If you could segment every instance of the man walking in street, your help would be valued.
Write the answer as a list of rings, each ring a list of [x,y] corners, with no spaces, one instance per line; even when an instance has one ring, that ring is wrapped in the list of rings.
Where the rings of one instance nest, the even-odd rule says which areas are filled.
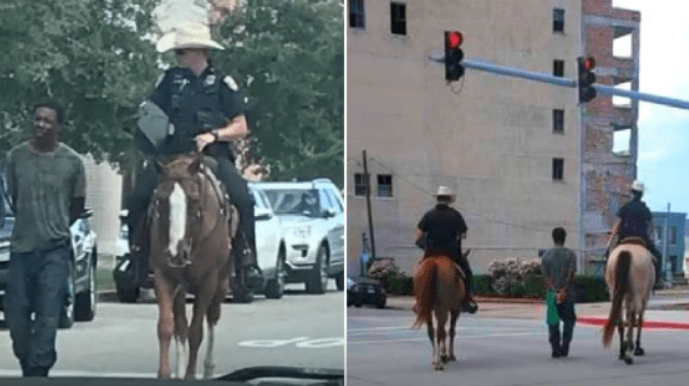
[[[549,339],[552,349],[552,358],[568,357],[576,318],[574,308],[574,298],[573,279],[577,268],[576,263],[576,255],[571,249],[564,247],[567,232],[559,226],[552,231],[552,236],[555,246],[546,252],[541,261],[542,274],[548,294],[548,315]],[[562,337],[560,334],[560,320],[565,323]]]
[[[11,238],[9,267],[4,304],[4,314],[13,344],[13,352],[19,360],[24,377],[47,377],[57,358],[55,344],[58,325],[66,294],[70,259],[72,255],[70,227],[83,211],[85,199],[85,174],[83,161],[74,150],[59,141],[60,130],[65,118],[61,106],[54,102],[38,103],[34,108],[32,139],[13,148],[8,154],[4,163],[4,172],[7,184],[8,198],[14,211],[15,224]]]

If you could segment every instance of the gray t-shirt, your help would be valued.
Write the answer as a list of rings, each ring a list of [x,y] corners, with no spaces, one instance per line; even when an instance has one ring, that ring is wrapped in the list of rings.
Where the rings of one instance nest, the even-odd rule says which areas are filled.
[[[85,197],[85,177],[84,164],[79,154],[65,144],[60,143],[55,151],[48,153],[39,153],[29,148],[28,142],[14,148],[8,153],[4,166],[4,172],[7,184],[8,194],[13,201],[15,219],[15,223],[11,239],[11,251],[17,253],[43,250],[63,241],[71,238],[69,226],[71,198]]]
[[[563,247],[556,247],[547,251],[545,255],[542,258],[541,265],[544,281],[548,278],[552,279],[556,289],[561,289],[565,284],[571,271],[572,274],[576,273],[577,265],[577,260],[576,255],[571,249]]]

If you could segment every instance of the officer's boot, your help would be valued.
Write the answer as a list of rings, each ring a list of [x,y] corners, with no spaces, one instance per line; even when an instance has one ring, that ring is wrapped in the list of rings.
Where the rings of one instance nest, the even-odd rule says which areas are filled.
[[[658,250],[654,246],[650,246],[650,251],[654,257],[655,274],[655,278],[654,289],[663,289],[665,285],[664,281],[661,274],[661,266],[662,256]]]
[[[245,286],[250,290],[254,292],[259,291],[263,288],[264,282],[263,276],[257,261],[257,252],[255,240],[255,222],[253,210],[253,205],[246,205],[246,207],[239,206],[238,210],[240,211],[240,222],[239,226],[241,235],[243,240],[241,252],[242,261],[240,266],[242,267]]]
[[[467,260],[461,257],[457,257],[455,261],[456,261],[463,271],[466,277],[465,282],[465,295],[464,300],[461,305],[461,310],[472,314],[476,312],[478,308],[477,304],[474,301],[472,295],[473,290],[472,285],[472,277],[473,275]]]
[[[148,248],[149,246],[148,239],[145,227],[145,216],[133,216],[129,222],[128,227],[129,227],[128,240],[130,253],[131,263],[134,267],[134,282],[132,284],[140,287],[144,285],[148,277],[149,264],[148,266],[148,257],[149,253]]]
[[[469,313],[473,314],[478,310],[478,306],[473,299],[472,292],[473,292],[472,283],[472,272],[469,270],[467,270],[466,275],[466,294],[465,299],[462,305],[462,310]]]
[[[238,277],[241,284],[245,289],[251,292],[259,292],[263,285],[263,277],[257,264],[255,252],[255,245],[252,246],[246,239],[243,232],[238,232],[237,236],[234,241],[234,248],[236,252],[233,254],[235,258],[235,265],[237,268]]]

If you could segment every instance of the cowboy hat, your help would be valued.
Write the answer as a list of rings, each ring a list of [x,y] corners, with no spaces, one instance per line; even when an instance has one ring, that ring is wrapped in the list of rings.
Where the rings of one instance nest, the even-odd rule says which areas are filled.
[[[646,191],[644,184],[640,182],[637,180],[635,180],[631,185],[631,190],[633,191],[642,192],[642,193]]]
[[[190,23],[188,22],[174,28],[169,32],[163,35],[158,41],[156,45],[157,51],[161,53],[165,52],[171,49],[196,48],[215,48],[220,50],[224,50],[223,46],[212,40],[210,30],[207,25],[196,23]]]
[[[437,193],[433,196],[437,197],[442,196],[446,196],[450,197],[453,202],[455,198],[455,195],[454,193],[449,187],[445,186],[440,186],[437,191]]]

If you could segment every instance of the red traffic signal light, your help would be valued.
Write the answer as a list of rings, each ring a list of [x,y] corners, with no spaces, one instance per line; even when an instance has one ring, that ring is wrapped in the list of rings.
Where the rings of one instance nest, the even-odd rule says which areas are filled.
[[[597,96],[597,92],[593,86],[596,80],[596,76],[592,71],[595,67],[596,63],[593,57],[584,58],[582,57],[577,58],[578,66],[578,81],[579,99],[580,103],[589,102]]]
[[[450,31],[447,36],[449,48],[456,49],[460,47],[463,42],[463,35],[458,31]]]
[[[445,37],[445,79],[450,82],[459,80],[464,74],[464,67],[460,64],[464,57],[464,54],[460,47],[463,42],[463,36],[461,32],[457,31],[445,31],[444,35]]]

